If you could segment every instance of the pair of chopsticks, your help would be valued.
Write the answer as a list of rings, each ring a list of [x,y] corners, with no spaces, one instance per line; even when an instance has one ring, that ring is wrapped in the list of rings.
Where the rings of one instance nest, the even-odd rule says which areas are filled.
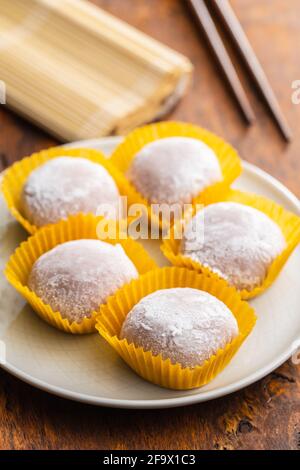
[[[282,112],[269,82],[243,30],[241,25],[234,12],[228,0],[210,0],[210,2],[217,12],[223,25],[231,37],[251,75],[263,96],[265,101],[271,112],[285,140],[288,142],[292,139],[292,134],[288,124]],[[253,123],[255,119],[255,115],[229,56],[215,25],[210,12],[206,5],[205,0],[187,0],[198,22],[201,26],[210,45],[224,73],[248,125]]]

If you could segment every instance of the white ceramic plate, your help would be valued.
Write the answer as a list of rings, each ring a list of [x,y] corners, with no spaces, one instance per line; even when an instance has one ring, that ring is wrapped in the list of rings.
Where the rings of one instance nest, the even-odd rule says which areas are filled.
[[[254,330],[227,368],[213,381],[203,388],[190,391],[172,391],[150,384],[136,375],[97,334],[82,336],[73,336],[60,332],[44,323],[6,282],[2,274],[0,277],[0,349],[6,348],[6,362],[2,367],[19,378],[43,390],[68,398],[97,405],[130,408],[154,408],[179,406],[201,402],[223,396],[240,389],[262,378],[280,365],[290,357],[300,336],[300,291],[299,286],[300,246],[293,254],[277,280],[267,292],[251,302],[257,312],[258,320]],[[244,163],[244,173],[234,185],[238,188],[257,192],[271,198],[295,213],[300,213],[300,202],[281,184],[269,175],[250,164]],[[2,268],[10,254],[19,243],[26,238],[26,233],[7,213],[4,203],[0,199],[0,239],[0,263]],[[98,148],[109,154],[119,141],[118,137],[79,143],[80,145]],[[159,242],[145,242],[145,246],[162,266],[168,264],[159,251]]]

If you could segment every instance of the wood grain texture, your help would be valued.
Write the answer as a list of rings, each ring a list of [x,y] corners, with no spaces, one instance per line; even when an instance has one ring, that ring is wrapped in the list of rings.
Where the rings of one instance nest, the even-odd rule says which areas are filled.
[[[300,449],[300,369],[287,361],[280,369],[254,385],[227,397],[203,404],[179,409],[151,411],[114,410],[97,408],[64,400],[38,391],[0,370],[0,449],[93,449]],[[247,79],[242,78],[257,116],[256,125],[249,129],[245,126],[234,101],[203,38],[198,32],[182,0],[93,0],[96,4],[187,55],[195,65],[194,81],[189,93],[169,118],[191,121],[207,127],[233,143],[244,159],[256,164],[278,178],[300,198],[300,107],[291,103],[292,81],[300,78],[300,57],[299,53],[300,35],[299,21],[300,7],[298,0],[232,0],[232,4],[262,64],[294,133],[294,140],[289,146],[284,143],[263,104]],[[0,166],[40,149],[56,144],[53,139],[0,106]]]

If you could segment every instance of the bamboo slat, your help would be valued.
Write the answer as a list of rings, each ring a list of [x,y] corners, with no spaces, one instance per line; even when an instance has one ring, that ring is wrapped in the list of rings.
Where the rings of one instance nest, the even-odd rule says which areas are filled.
[[[0,80],[5,81],[7,94],[6,99],[7,105],[47,130],[63,141],[68,141],[96,137],[109,134],[122,134],[138,125],[152,120],[158,116],[185,91],[193,67],[187,58],[154,40],[85,0],[0,0]]]

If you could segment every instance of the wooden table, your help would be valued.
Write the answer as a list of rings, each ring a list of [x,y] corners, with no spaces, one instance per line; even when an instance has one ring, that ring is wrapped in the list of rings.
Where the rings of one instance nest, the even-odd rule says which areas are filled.
[[[92,407],[61,399],[32,388],[0,370],[0,448],[7,449],[207,449],[300,449],[300,369],[288,362],[282,367],[259,382],[233,395],[200,405],[170,410],[146,411],[115,410]],[[300,107],[291,103],[292,81],[300,78],[300,57],[299,53],[300,35],[300,0],[231,0],[233,5],[275,90],[281,105],[294,131],[294,140],[290,146],[284,143],[255,91],[246,79],[245,83],[257,116],[257,124],[251,129],[246,128],[203,38],[197,32],[182,0],[93,0],[100,6],[190,57],[195,65],[194,81],[188,95],[173,112],[171,117],[201,124],[232,142],[244,159],[256,164],[279,179],[300,198]],[[52,138],[8,111],[4,106],[0,106],[0,149],[2,166],[25,155],[56,143]]]

